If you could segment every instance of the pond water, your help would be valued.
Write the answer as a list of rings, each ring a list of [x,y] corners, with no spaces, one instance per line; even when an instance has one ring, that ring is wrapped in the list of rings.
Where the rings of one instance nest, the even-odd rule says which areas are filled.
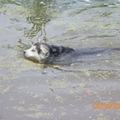
[[[79,50],[79,49],[98,48],[109,48],[120,47],[120,0],[23,0],[0,0],[0,120],[31,120],[35,119],[64,120],[90,120],[88,119],[97,120],[120,120],[120,109],[119,105],[114,109],[110,108],[102,109],[94,109],[94,103],[105,103],[110,105],[112,103],[120,103],[120,52],[116,51],[95,56],[84,57],[79,64],[77,63],[69,65],[57,65],[41,64],[25,59],[23,55],[23,50],[27,49],[34,43],[41,39],[49,44],[60,45],[70,47]]]

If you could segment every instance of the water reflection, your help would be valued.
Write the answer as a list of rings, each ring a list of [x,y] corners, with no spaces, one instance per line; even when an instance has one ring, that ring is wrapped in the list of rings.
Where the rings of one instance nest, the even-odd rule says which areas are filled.
[[[24,36],[30,38],[32,38],[37,36],[39,36],[37,37],[42,36],[42,37],[45,41],[46,39],[45,24],[50,21],[51,17],[50,16],[50,9],[54,7],[54,2],[51,1],[53,0],[45,0],[44,2],[41,0],[36,0],[38,1],[34,0],[28,1],[29,0],[21,1],[16,0],[14,1],[10,0],[6,0],[6,1],[3,0],[1,1],[0,2],[1,7],[0,12],[1,12],[6,16],[10,18],[11,18],[12,21],[15,21],[12,19],[26,18],[26,19],[28,23],[31,27],[32,28],[28,28],[30,29],[24,27]]]
[[[33,38],[35,37],[39,38],[40,37],[45,40],[47,39],[46,36],[46,29],[45,31],[46,23],[47,23],[51,20],[52,16],[51,13],[56,12],[56,11],[60,13],[62,11],[67,10],[65,9],[70,9],[79,8],[75,13],[75,14],[79,14],[84,11],[90,8],[94,8],[99,6],[101,7],[105,7],[109,5],[110,4],[118,4],[120,2],[119,0],[113,1],[115,0],[104,0],[104,3],[103,0],[97,0],[99,1],[93,0],[65,0],[67,1],[61,0],[62,1],[56,0],[43,0],[45,1],[39,0],[29,0],[31,1],[26,0],[22,1],[23,0],[18,1],[20,0],[1,0],[0,2],[0,6],[6,8],[5,10],[4,8],[4,12],[9,11],[9,7],[8,9],[7,6],[13,6],[11,7],[18,6],[13,9],[16,9],[11,11],[14,12],[8,16],[10,17],[14,17],[18,18],[14,14],[15,10],[16,12],[17,7],[20,7],[19,9],[20,15],[22,15],[18,17],[24,17],[25,17],[27,21],[30,26],[30,28],[24,28],[24,36],[29,38]],[[23,9],[22,7],[25,7],[23,8],[28,9],[25,11],[21,10]],[[16,13],[18,15],[17,11]],[[19,6],[23,6],[21,7]],[[27,11],[28,10],[28,13]]]
[[[27,17],[27,20],[29,24],[32,24],[32,26],[30,30],[27,30],[24,32],[25,36],[32,38],[36,36],[37,35],[39,36],[37,37],[43,36],[43,39],[46,40],[45,24],[50,21],[51,17],[50,16],[47,12],[48,11],[48,7],[46,6],[49,6],[50,2],[53,2],[51,1],[47,2],[49,1],[47,0],[44,2],[43,2],[40,0],[35,1],[37,0],[33,1],[31,9],[32,9],[32,11],[33,15],[29,17]]]

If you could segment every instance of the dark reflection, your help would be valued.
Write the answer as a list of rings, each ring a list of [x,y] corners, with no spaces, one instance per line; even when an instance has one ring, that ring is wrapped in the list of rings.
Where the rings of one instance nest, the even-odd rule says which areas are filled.
[[[29,24],[32,24],[32,26],[30,30],[25,30],[24,33],[25,36],[31,38],[35,37],[37,35],[39,36],[37,37],[42,36],[43,36],[43,39],[46,40],[45,24],[50,21],[51,18],[49,14],[48,10],[50,6],[49,6],[52,1],[53,0],[49,0],[49,3],[48,0],[45,0],[44,2],[40,0],[34,0],[32,4],[32,9],[31,7],[33,15],[34,16],[28,17],[27,18],[27,22],[28,20]]]
[[[51,17],[50,16],[50,9],[52,9],[55,5],[55,1],[53,0],[27,0],[22,1],[22,0],[21,1],[17,0],[13,1],[14,0],[1,0],[0,3],[0,7],[4,7],[2,6],[6,7],[7,3],[9,5],[15,5],[22,6],[28,9],[31,13],[31,15],[30,16],[26,18],[27,22],[32,25],[32,27],[28,29],[29,28],[24,29],[24,33],[25,37],[34,38],[32,37],[38,36],[38,37],[42,36],[45,41],[46,39],[45,24],[50,21]]]

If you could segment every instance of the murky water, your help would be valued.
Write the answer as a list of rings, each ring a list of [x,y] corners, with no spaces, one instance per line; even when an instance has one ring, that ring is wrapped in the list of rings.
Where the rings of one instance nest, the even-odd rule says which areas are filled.
[[[120,0],[55,0],[43,0],[45,1],[37,0],[0,0],[0,120],[19,120],[48,119],[53,120],[57,119],[64,120],[90,120],[88,119],[97,120],[120,120],[120,113],[119,109],[94,109],[94,103],[120,103],[119,90],[120,92],[120,52],[115,51],[111,53],[102,54],[95,56],[91,56],[83,58],[80,63],[74,63],[69,66],[61,65],[51,65],[39,64],[33,61],[30,61],[24,58],[22,52],[40,39],[44,39],[48,44],[61,45],[77,49],[84,49],[100,47],[101,48],[107,48],[120,47]]]

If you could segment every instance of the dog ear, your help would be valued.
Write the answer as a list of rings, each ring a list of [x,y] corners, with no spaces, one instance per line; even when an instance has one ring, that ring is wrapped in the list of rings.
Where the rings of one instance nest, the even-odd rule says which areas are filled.
[[[40,50],[41,49],[43,54],[44,54],[48,57],[50,54],[50,48],[47,46],[43,44],[40,46]]]

